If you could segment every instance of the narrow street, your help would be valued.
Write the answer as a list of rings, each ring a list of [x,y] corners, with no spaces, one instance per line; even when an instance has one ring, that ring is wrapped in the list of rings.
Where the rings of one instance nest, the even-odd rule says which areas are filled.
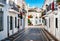
[[[44,30],[44,28],[41,27],[39,28],[38,26],[37,27],[35,26],[33,27],[32,25],[30,28],[27,28],[20,31],[17,33],[1,41],[58,41],[56,38],[52,36],[47,31]],[[38,27],[38,28],[37,28]]]
[[[60,0],[0,0],[0,41],[60,41]]]
[[[22,39],[20,36],[13,41],[47,41],[46,37],[44,36],[41,28],[31,28],[27,29],[24,33],[24,35]]]

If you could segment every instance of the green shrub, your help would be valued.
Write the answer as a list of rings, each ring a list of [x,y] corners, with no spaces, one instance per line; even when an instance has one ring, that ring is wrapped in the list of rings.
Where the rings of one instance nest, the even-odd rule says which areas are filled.
[[[28,20],[28,24],[31,24],[31,22],[29,18]]]

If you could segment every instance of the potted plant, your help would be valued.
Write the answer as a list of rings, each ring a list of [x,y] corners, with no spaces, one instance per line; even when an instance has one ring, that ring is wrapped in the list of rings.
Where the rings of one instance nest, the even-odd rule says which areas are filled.
[[[31,25],[31,22],[29,18],[28,21],[28,25]]]
[[[30,16],[27,17],[30,18]]]
[[[29,15],[28,18],[33,18],[33,16],[31,15]]]
[[[60,0],[57,0],[57,4],[60,5]]]

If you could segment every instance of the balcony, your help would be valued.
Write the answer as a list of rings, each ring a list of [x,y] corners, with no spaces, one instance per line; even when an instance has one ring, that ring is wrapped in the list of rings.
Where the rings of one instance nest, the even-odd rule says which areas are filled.
[[[54,11],[58,10],[57,6],[59,6],[55,3],[57,2],[55,1],[51,3],[47,6],[47,12],[51,11],[50,10]]]
[[[0,0],[0,4],[2,7],[5,3],[6,5],[6,0]]]
[[[44,12],[43,11],[41,16],[47,15],[46,14],[46,9]]]
[[[49,4],[47,8],[47,12],[51,10],[51,4]]]
[[[11,1],[10,3],[9,1],[9,5],[12,7],[10,8],[16,11],[19,12],[19,8],[18,7],[15,3]]]

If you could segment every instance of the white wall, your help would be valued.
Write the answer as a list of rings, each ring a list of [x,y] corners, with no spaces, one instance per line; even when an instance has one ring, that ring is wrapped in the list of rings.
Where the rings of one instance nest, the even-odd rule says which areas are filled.
[[[32,15],[34,17],[29,19],[31,20],[31,21],[33,25],[37,25],[40,24],[42,23],[38,21],[42,19],[38,17],[42,16],[41,15],[41,13],[35,12],[28,12],[28,15]],[[37,15],[37,19],[36,18]],[[37,24],[36,23],[37,20]]]
[[[9,16],[13,16],[14,20],[13,18],[13,23],[15,22],[15,17],[18,17],[17,14],[13,13],[9,13],[9,5],[5,5],[3,8],[3,31],[0,32],[0,40],[4,39],[4,38],[8,37],[7,34],[7,18],[8,14]],[[15,28],[15,24],[13,24],[13,25],[14,29],[14,33],[16,33],[17,32],[17,28]],[[10,30],[9,29],[9,34],[12,35],[12,31]],[[6,7],[7,7],[7,8],[6,9]]]
[[[10,36],[11,35],[15,33],[18,31],[18,28],[15,28],[15,18],[16,16],[18,20],[18,18],[17,13],[9,12],[8,11],[8,16],[12,16],[13,18],[13,30],[10,30],[9,31]],[[11,32],[13,31],[13,33]],[[9,22],[9,24],[10,24],[10,23]]]
[[[58,12],[57,13],[58,14],[58,28],[56,33],[57,33],[57,38],[60,40],[60,9],[58,8]],[[59,6],[58,6],[59,7]]]
[[[47,15],[47,17],[44,18],[48,20],[46,20],[47,21],[47,25],[46,28],[51,34],[55,35],[55,15],[53,14],[53,12],[50,13],[48,12],[47,14],[49,14],[49,15]],[[49,27],[49,24],[50,24],[50,27]],[[49,22],[49,21],[51,21]],[[49,20],[50,19],[50,20]]]
[[[0,32],[0,40],[6,38],[7,36],[7,13],[8,5],[5,5],[3,8],[3,31]],[[7,8],[6,9],[6,7],[7,7]]]

